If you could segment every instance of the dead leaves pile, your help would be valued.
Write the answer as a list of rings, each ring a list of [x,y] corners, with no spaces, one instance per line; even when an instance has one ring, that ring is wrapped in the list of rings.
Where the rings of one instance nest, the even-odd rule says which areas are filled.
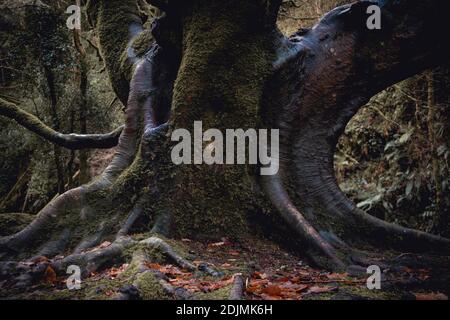
[[[439,293],[415,293],[414,295],[417,301],[418,300],[434,300],[432,301],[441,300],[448,300],[448,298],[445,294],[441,293],[437,292]]]
[[[192,293],[202,292],[205,293],[211,292],[228,286],[233,283],[233,276],[228,276],[224,277],[219,280],[215,280],[211,281],[200,278],[195,277],[193,273],[186,271],[180,269],[172,265],[161,265],[153,263],[148,263],[147,267],[153,270],[158,271],[162,273],[167,276],[171,285],[177,288],[183,288],[187,290]]]
[[[271,276],[260,272],[254,272],[247,284],[247,293],[250,299],[261,300],[300,300],[306,295],[325,293],[337,291],[338,287],[332,283],[337,282],[347,281],[347,274],[325,274],[305,269],[292,270],[292,272],[287,272],[279,271],[275,274]]]
[[[245,298],[252,300],[301,300],[308,296],[332,293],[336,292],[341,285],[365,287],[366,279],[351,278],[347,273],[329,273],[314,269],[297,261],[285,259],[275,258],[273,254],[265,254],[265,258],[272,258],[268,260],[258,260],[266,262],[264,266],[260,266],[246,279],[245,288]],[[213,261],[218,268],[211,264],[213,269],[225,271],[229,274],[220,278],[202,277],[197,273],[184,270],[170,264],[164,265],[148,262],[147,267],[166,276],[169,283],[176,288],[183,288],[192,293],[209,293],[233,285],[234,278],[231,274],[241,272],[242,265],[254,258],[249,255],[248,250],[236,246],[225,238],[221,242],[206,244],[202,249],[208,253],[206,258],[209,261]],[[31,267],[43,264],[46,268],[40,283],[62,288],[65,284],[65,278],[58,277],[51,265],[51,261],[45,257],[39,257],[28,263]],[[91,273],[89,278],[94,281],[102,279],[115,280],[129,267],[128,263],[95,273]],[[426,269],[413,270],[405,267],[397,276],[399,280],[413,278],[423,281],[428,280],[430,270]],[[448,300],[447,296],[439,292],[424,292],[412,293],[416,300]],[[111,242],[105,242],[88,251],[96,251],[110,246]],[[201,261],[192,261],[196,265],[205,264]],[[183,242],[191,244],[191,240],[183,238]],[[112,296],[115,292],[111,290],[105,295]],[[281,266],[276,270],[276,265]],[[202,248],[196,248],[200,252]],[[64,257],[55,257],[59,259]]]

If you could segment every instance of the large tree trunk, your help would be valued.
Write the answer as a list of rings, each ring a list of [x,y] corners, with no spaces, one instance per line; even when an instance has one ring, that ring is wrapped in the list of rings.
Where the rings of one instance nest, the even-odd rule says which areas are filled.
[[[215,127],[225,133],[226,129],[247,129],[260,127],[259,116],[264,86],[272,70],[272,63],[275,58],[275,41],[279,35],[274,30],[277,8],[261,1],[245,2],[201,1],[194,4],[188,4],[180,25],[182,49],[181,65],[179,69],[173,92],[172,112],[169,123],[171,129],[183,128],[189,130],[194,138],[194,121],[202,121],[204,131]],[[249,231],[247,218],[249,213],[257,208],[257,195],[254,191],[255,170],[247,166],[239,165],[183,165],[173,168],[175,177],[163,194],[168,194],[166,205],[173,218],[173,227],[177,235],[189,237],[195,235],[202,237],[216,235],[239,236]]]
[[[75,253],[52,261],[56,270],[63,270],[68,264],[78,263],[93,272],[137,242],[128,236],[136,225],[144,223],[148,230],[165,236],[197,238],[245,237],[248,233],[271,230],[309,254],[319,265],[331,269],[342,269],[354,263],[370,263],[361,254],[360,248],[394,248],[411,251],[429,250],[449,254],[450,240],[386,223],[358,210],[338,188],[333,169],[333,157],[337,141],[351,117],[374,95],[383,89],[407,77],[446,60],[449,23],[446,17],[450,4],[445,1],[364,1],[337,8],[325,16],[314,29],[300,31],[288,40],[276,29],[276,17],[281,0],[219,0],[149,1],[167,13],[153,23],[152,35],[141,28],[136,1],[98,1],[89,3],[90,18],[96,25],[109,73],[118,96],[127,107],[126,123],[113,161],[103,174],[91,184],[69,191],[48,205],[31,225],[21,232],[0,240],[3,260],[20,260],[35,255],[53,257],[62,253]],[[257,128],[280,129],[281,143],[281,171],[275,176],[260,176],[258,166],[228,165],[174,165],[170,157],[172,132],[176,129],[188,129],[193,136],[194,121],[203,121],[203,129],[216,128],[220,130]],[[383,16],[382,30],[369,30],[366,26],[368,6],[375,3],[381,7]],[[156,239],[152,238],[139,244],[157,247],[178,262],[189,268],[193,267]],[[106,239],[114,243],[98,254],[85,251]],[[14,264],[6,263],[4,268],[12,272]],[[133,261],[142,264],[142,256],[136,255]]]

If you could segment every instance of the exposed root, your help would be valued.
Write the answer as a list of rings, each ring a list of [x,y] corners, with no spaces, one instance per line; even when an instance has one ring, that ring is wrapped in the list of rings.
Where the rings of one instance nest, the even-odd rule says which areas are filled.
[[[140,242],[142,244],[150,248],[156,249],[165,255],[169,259],[182,268],[191,271],[196,271],[196,266],[186,260],[174,251],[171,246],[161,239],[156,237],[152,237],[147,239]]]
[[[38,258],[40,256],[51,257],[55,256],[64,251],[68,244],[69,243],[72,232],[70,229],[67,228],[62,231],[60,235],[56,240],[50,241],[44,244],[39,250],[37,254]]]
[[[0,250],[4,253],[19,253],[24,247],[31,246],[32,243],[45,232],[47,228],[63,214],[67,211],[74,210],[81,210],[82,198],[84,194],[84,189],[81,187],[69,191],[58,197],[47,205],[38,215],[34,221],[24,229],[17,234],[5,237],[0,239]]]
[[[102,175],[92,184],[71,190],[53,200],[41,211],[36,219],[26,228],[17,234],[4,238],[0,239],[0,249],[5,250],[12,250],[18,252],[23,248],[30,245],[36,238],[41,236],[51,230],[46,230],[53,224],[64,217],[60,217],[65,213],[79,212],[83,216],[83,210],[87,209],[84,205],[84,198],[88,192],[92,193],[101,190],[107,190],[117,178],[133,161],[137,151],[137,146],[139,129],[142,125],[140,113],[142,112],[142,105],[140,98],[142,90],[149,86],[146,76],[148,71],[142,66],[149,63],[148,61],[138,66],[132,81],[132,91],[130,94],[125,127],[119,141],[119,145],[114,158],[111,163]],[[86,245],[82,245],[81,249],[86,248],[90,243]]]
[[[100,244],[105,234],[105,228],[104,230],[105,223],[103,222],[102,221],[99,227],[99,230],[93,234],[82,240],[74,250],[74,253],[80,253],[89,249],[89,248],[93,248],[99,244]]]
[[[282,185],[278,175],[274,176],[268,176],[260,178],[267,195],[286,221],[300,236],[304,240],[311,245],[331,261],[333,269],[345,269],[345,263],[337,257],[336,250],[332,247],[330,243],[325,240],[321,236],[314,228],[297,209],[293,204]]]
[[[229,300],[242,300],[244,296],[245,288],[245,282],[244,278],[242,274],[236,274],[234,276],[232,288],[229,296]]]
[[[154,254],[154,250],[161,254],[169,261],[173,263],[182,269],[192,272],[200,271],[212,276],[221,276],[222,274],[214,270],[205,264],[201,264],[197,267],[179,254],[165,241],[158,237],[154,236],[134,243],[139,248],[133,252],[132,260],[128,268],[125,272],[123,277],[129,277],[133,285],[125,287],[116,298],[120,300],[138,299],[142,298],[141,291],[147,291],[148,282],[153,282],[154,285],[158,285],[164,292],[167,296],[181,300],[188,300],[193,299],[193,295],[187,289],[175,287],[170,284],[169,280],[165,275],[158,271],[149,268],[149,264],[152,260],[150,253]]]
[[[375,233],[379,236],[385,235],[386,239],[393,238],[392,247],[406,248],[414,252],[434,252],[446,255],[450,255],[450,239],[431,234],[425,232],[396,225],[379,219],[370,215],[359,209],[355,209],[352,216],[356,219],[361,219],[366,224],[372,227]]]
[[[148,282],[153,283],[153,286],[159,286],[165,294],[176,299],[187,300],[193,298],[189,292],[182,288],[176,288],[171,285],[165,275],[155,270],[149,269],[148,264],[152,259],[147,253],[149,249],[157,250],[168,258],[182,268],[188,267],[190,271],[194,271],[195,267],[180,256],[165,242],[161,239],[156,237],[152,237],[137,243],[140,244],[139,249],[133,252],[133,256],[130,264],[123,276],[133,283],[121,289],[119,295],[114,298],[118,300],[135,300],[144,298],[145,292],[149,290],[153,290],[157,291],[157,288],[148,288]]]
[[[37,217],[28,227],[16,234],[0,239],[0,255],[2,259],[25,258],[23,249],[28,248],[32,249],[40,245],[36,254],[50,257],[62,254],[67,250],[71,250],[80,232],[84,234],[90,231],[82,229],[84,224],[88,224],[85,229],[98,229],[92,233],[84,236],[75,248],[77,254],[97,245],[112,232],[117,232],[117,237],[126,236],[142,212],[142,202],[132,203],[134,207],[129,217],[123,222],[121,217],[123,209],[116,208],[112,200],[122,195],[119,177],[128,174],[126,170],[134,163],[136,158],[144,162],[149,160],[144,159],[152,149],[152,134],[160,121],[167,118],[171,100],[170,93],[172,75],[164,69],[167,64],[159,47],[155,44],[148,55],[137,63],[131,82],[131,86],[126,113],[125,126],[119,140],[114,158],[102,175],[90,184],[71,190],[53,200],[39,213]],[[144,155],[139,153],[143,136],[145,141],[142,148],[148,153]],[[101,214],[105,215],[111,210],[110,217],[97,217]],[[155,84],[165,87],[160,90]],[[92,194],[96,198],[92,203]],[[56,235],[57,239],[51,239]],[[80,221],[83,225],[75,222]]]
[[[98,180],[96,180],[89,188],[94,189],[109,187],[125,169],[129,167],[134,160],[137,153],[141,135],[147,126],[155,126],[155,122],[152,116],[152,103],[154,98],[151,97],[152,85],[151,68],[151,64],[146,58],[138,63],[130,85],[131,85],[127,107],[125,120],[126,126],[119,140],[119,144],[116,150],[114,158]]]
[[[132,210],[125,222],[117,234],[117,237],[125,236],[129,234],[130,231],[136,223],[138,219],[142,216],[143,212],[142,202],[138,200],[138,202]]]
[[[128,186],[122,184],[129,175],[133,175],[133,170],[126,170],[133,166],[139,170],[143,169],[136,159],[148,164],[154,159],[156,140],[164,139],[168,126],[159,124],[167,120],[170,109],[174,74],[166,70],[166,57],[155,44],[145,58],[137,63],[131,84],[126,113],[125,126],[120,137],[114,158],[102,175],[90,184],[69,191],[51,201],[31,224],[19,233],[0,239],[0,255],[2,260],[27,259],[31,253],[23,250],[36,250],[34,259],[23,262],[8,261],[0,263],[0,277],[17,288],[25,288],[31,284],[41,281],[48,267],[58,274],[65,274],[67,267],[71,265],[80,266],[84,277],[124,260],[127,250],[134,246],[155,250],[184,269],[195,271],[197,267],[176,253],[168,244],[159,238],[153,237],[140,242],[133,240],[127,236],[144,212],[144,206],[148,203],[153,191],[147,191],[144,195],[136,194],[137,200],[124,199],[132,208],[128,217],[123,217],[124,209],[115,205],[116,198],[122,199],[123,189]],[[132,297],[135,290],[138,294],[145,279],[153,276],[168,295],[188,300],[189,296],[183,289],[173,288],[163,275],[147,268],[143,262],[146,257],[135,253],[133,257],[133,264],[138,264],[139,272],[135,275],[133,285],[123,291]],[[156,220],[155,227],[167,229],[167,218]],[[116,238],[112,244],[95,248],[103,241],[111,238],[115,232]],[[144,179],[143,183],[148,185],[149,181]],[[64,256],[68,251],[73,254]],[[171,65],[168,70],[175,68]]]
[[[87,251],[75,253],[65,257],[57,257],[51,260],[41,256],[25,262],[19,262],[9,261],[0,263],[0,278],[8,280],[9,283],[14,283],[15,287],[21,286],[22,287],[29,286],[41,280],[48,266],[58,274],[64,274],[69,266],[74,265],[78,266],[82,271],[82,277],[85,278],[95,272],[98,272],[119,262],[124,261],[126,255],[126,251],[135,247],[130,265],[127,271],[132,279],[133,286],[139,291],[140,278],[150,276],[145,274],[150,271],[160,284],[166,293],[185,299],[189,296],[183,290],[172,287],[164,275],[150,269],[147,265],[153,258],[147,254],[150,252],[161,254],[168,260],[185,270],[192,272],[196,271],[197,267],[175,252],[171,246],[163,240],[154,236],[141,241],[136,241],[129,237],[119,237],[111,244],[104,247],[94,248]]]
[[[80,253],[76,253],[63,258],[57,258],[50,260],[45,257],[37,257],[24,262],[18,262],[10,261],[0,263],[0,278],[6,279],[10,283],[14,283],[14,287],[25,287],[42,280],[42,279],[49,265],[56,273],[65,274],[68,266],[73,265],[79,266],[82,271],[82,276],[86,277],[92,273],[112,264],[123,257],[123,253],[126,248],[134,243],[130,238],[121,238],[105,248],[99,248]]]
[[[58,260],[52,261],[52,265],[56,271],[65,271],[69,265],[76,265],[82,268],[84,277],[86,276],[105,267],[105,266],[114,264],[119,259],[123,258],[122,256],[125,249],[129,247],[134,243],[131,238],[123,237],[118,239],[113,243],[105,248],[101,249],[93,249],[93,250],[81,253],[77,253]]]
[[[358,6],[366,3],[339,7],[329,13],[313,28],[292,38],[288,43],[281,41],[274,74],[266,90],[268,103],[264,107],[266,125],[280,130],[280,143],[281,165],[279,177],[265,178],[266,193],[288,223],[305,239],[336,265],[335,256],[345,263],[351,263],[349,258],[354,251],[353,246],[367,250],[372,246],[373,254],[368,253],[369,261],[372,256],[384,256],[388,259],[389,253],[379,253],[383,249],[393,249],[402,251],[450,253],[450,240],[382,221],[359,210],[340,190],[335,178],[333,158],[337,143],[347,124],[356,113],[372,96],[391,85],[440,62],[448,60],[440,56],[440,50],[431,42],[418,47],[416,41],[428,41],[426,29],[418,29],[411,33],[401,21],[419,13],[401,3],[393,2],[382,9],[389,15],[391,11],[402,12],[392,29],[385,29],[374,40],[364,27],[360,29],[346,28],[350,14],[357,21]],[[398,46],[406,44],[398,40],[405,34],[409,34],[408,40],[416,50],[409,51],[407,56],[399,56]],[[380,51],[379,42],[384,37],[390,52],[383,55],[360,54],[361,50],[367,53]],[[432,14],[419,17],[425,21],[433,21]],[[361,70],[374,70],[370,77]],[[424,4],[424,12],[431,8]]]

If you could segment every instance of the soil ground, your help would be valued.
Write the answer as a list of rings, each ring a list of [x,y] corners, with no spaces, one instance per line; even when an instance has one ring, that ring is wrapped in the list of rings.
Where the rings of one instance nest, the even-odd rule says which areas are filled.
[[[191,294],[192,299],[214,299],[223,300],[228,299],[235,275],[242,274],[245,280],[244,300],[368,300],[399,299],[418,300],[439,299],[446,300],[448,294],[442,287],[434,289],[432,285],[423,290],[423,282],[431,277],[430,270],[402,268],[390,272],[389,281],[382,281],[382,290],[368,290],[367,279],[370,275],[361,273],[351,275],[347,273],[332,273],[317,269],[309,265],[295,254],[289,252],[270,242],[259,239],[249,239],[239,243],[233,243],[225,239],[216,243],[202,243],[185,239],[181,240],[167,240],[177,252],[183,255],[201,270],[207,266],[218,273],[215,277],[199,271],[194,273],[178,268],[162,258],[148,261],[148,267],[165,275],[172,286],[176,288],[182,288]],[[20,293],[14,289],[1,291],[0,299],[76,299],[116,299],[125,286],[130,285],[126,272],[128,265],[125,256],[124,260],[97,273],[92,274],[82,281],[81,290],[69,291],[66,286],[66,276],[56,276],[49,267],[40,282]],[[160,299],[174,299],[170,295],[163,294],[151,298]],[[37,263],[46,263],[46,258],[41,258]],[[110,243],[104,243],[99,247],[103,248]],[[7,288],[8,284],[3,282],[2,287]],[[422,290],[415,290],[414,287],[422,287]],[[136,238],[143,238],[148,235],[141,235]]]

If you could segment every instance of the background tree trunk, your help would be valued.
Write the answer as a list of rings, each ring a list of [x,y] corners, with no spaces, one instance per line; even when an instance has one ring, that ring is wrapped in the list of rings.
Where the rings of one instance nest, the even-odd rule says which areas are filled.
[[[81,30],[77,29],[74,29],[73,34],[74,42],[79,58],[79,82],[80,96],[79,114],[80,134],[87,134],[88,99],[87,100],[88,88],[88,69],[89,67],[86,55],[86,52],[81,41]],[[79,178],[81,185],[90,182],[90,176],[88,164],[88,158],[89,154],[87,150],[82,150],[79,152],[80,172]],[[80,1],[77,1],[77,5],[81,7]]]
[[[50,68],[44,66],[44,71],[47,82],[48,89],[50,102],[50,108],[52,119],[52,125],[55,130],[60,131],[60,124],[57,107],[58,103],[56,90],[54,77],[53,72]],[[62,153],[60,147],[55,145],[53,149],[54,154],[54,158],[57,175],[58,186],[57,188],[58,194],[63,194],[65,190],[65,174],[64,163]]]

